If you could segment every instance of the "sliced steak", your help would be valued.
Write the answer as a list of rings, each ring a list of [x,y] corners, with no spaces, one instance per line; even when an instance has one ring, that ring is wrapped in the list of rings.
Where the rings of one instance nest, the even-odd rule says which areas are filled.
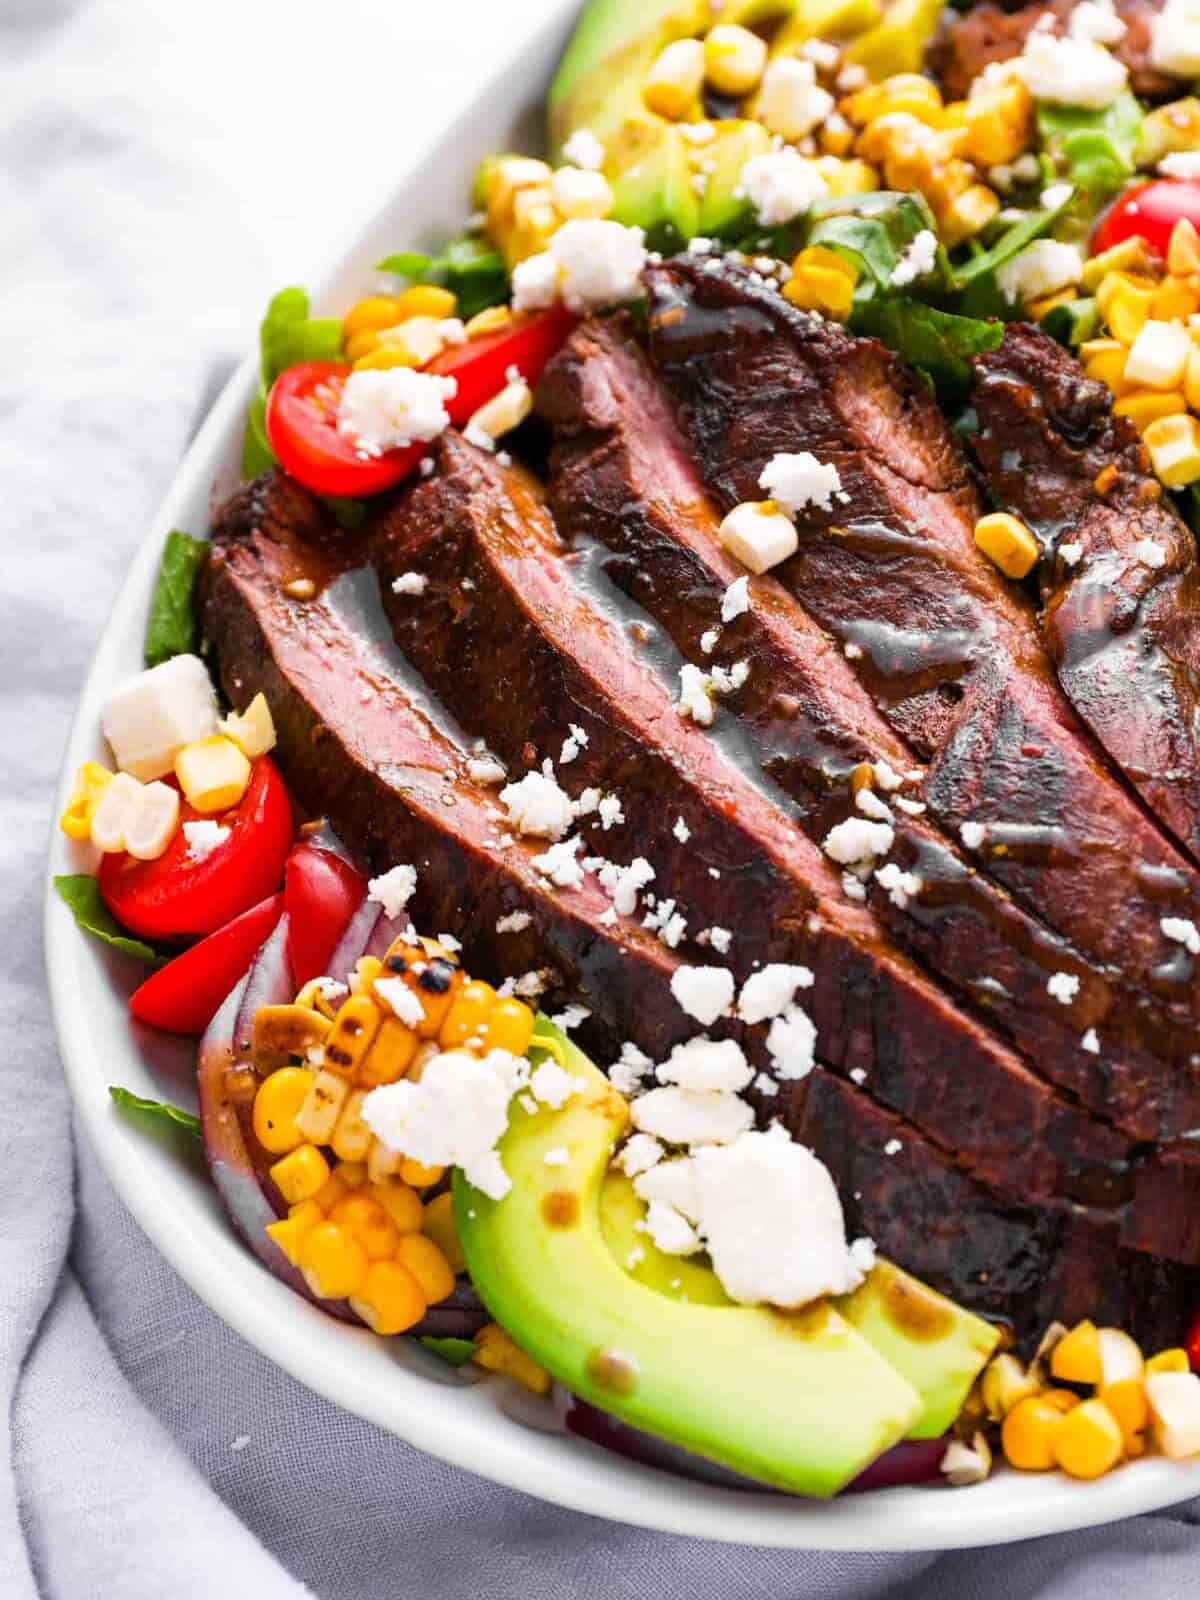
[[[796,310],[742,269],[682,259],[648,270],[650,361],[668,384],[706,485],[721,509],[763,496],[759,476],[776,451],[808,451],[838,467],[843,489],[827,511],[809,507],[798,517],[799,551],[775,571],[808,612],[854,656],[854,666],[888,722],[931,763],[921,793],[934,820],[964,841],[983,870],[1089,960],[1123,971],[1147,1051],[1175,1067],[1154,1115],[1163,1136],[1200,1126],[1200,999],[1188,954],[1163,934],[1163,917],[1200,920],[1200,877],[1103,763],[1053,677],[1032,607],[974,548],[973,529],[980,509],[964,462],[928,390],[877,343]],[[1111,1114],[1120,1121],[1144,1106],[1146,1084],[1114,1061],[1109,1086]]]
[[[973,81],[990,64],[1019,56],[1031,31],[1046,15],[1055,19],[1057,33],[1065,32],[1068,20],[1079,0],[1055,0],[1049,4],[1037,3],[1011,10],[986,0],[949,24],[937,35],[928,52],[927,65],[940,82],[947,100],[965,98]],[[1167,100],[1184,91],[1181,82],[1158,71],[1150,64],[1151,28],[1163,0],[1115,0],[1115,9],[1127,28],[1124,37],[1113,46],[1113,54],[1129,68],[1131,89],[1144,99]]]
[[[1032,325],[1013,324],[998,351],[978,359],[973,402],[981,426],[972,443],[995,496],[1035,530],[1044,551],[1038,574],[1044,603],[1043,634],[1062,686],[1078,712],[1145,801],[1195,859],[1200,859],[1200,571],[1194,539],[1166,497],[1132,423],[1112,415],[1112,396],[1105,385],[1087,378],[1069,352]]]
[[[578,546],[594,539],[611,552],[604,570],[663,627],[686,660],[715,662],[728,671],[740,660],[751,664],[748,680],[721,704],[749,730],[761,769],[796,801],[796,819],[818,843],[853,811],[852,780],[873,764],[886,761],[895,773],[911,772],[916,758],[877,709],[842,653],[789,592],[771,576],[749,577],[718,543],[718,519],[660,388],[630,333],[613,321],[583,323],[547,370],[538,393],[538,408],[555,433],[549,498],[558,529]],[[1010,1032],[1044,1076],[1079,1097],[1092,1111],[1108,1114],[1110,1068],[1080,1042],[1094,1028],[1104,1058],[1118,1058],[1142,1092],[1130,1092],[1124,1129],[1137,1139],[1158,1136],[1159,1083],[1170,1083],[1170,1072],[1146,1048],[1133,998],[1119,972],[1087,962],[978,871],[946,835],[904,809],[912,800],[887,794],[897,840],[888,859],[922,880],[919,892],[890,894],[874,884],[870,904],[895,938]],[[750,607],[727,623],[722,620],[722,596],[738,578],[749,585]],[[1046,987],[1057,971],[1079,977],[1081,988],[1069,1012]]]

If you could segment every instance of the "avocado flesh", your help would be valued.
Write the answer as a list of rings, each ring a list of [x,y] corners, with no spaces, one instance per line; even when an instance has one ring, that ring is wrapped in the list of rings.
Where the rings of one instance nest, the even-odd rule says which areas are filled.
[[[672,254],[700,231],[701,201],[692,184],[691,150],[674,124],[648,114],[626,120],[606,142],[605,169],[614,197],[609,215],[614,221],[644,228],[648,248]]]
[[[853,38],[878,24],[883,16],[880,0],[798,0],[792,16],[779,28],[771,43],[771,57],[793,55],[808,39],[819,38],[836,42]]]
[[[921,72],[925,49],[937,28],[944,8],[941,0],[893,0],[879,23],[854,39],[846,51],[846,61],[863,67],[873,81],[879,81],[896,74]]]
[[[571,1391],[623,1420],[724,1466],[791,1492],[824,1498],[833,1495],[914,1426],[923,1410],[920,1396],[827,1301],[791,1314],[767,1308],[685,1302],[647,1287],[624,1270],[607,1245],[600,1220],[600,1193],[610,1158],[628,1123],[627,1104],[583,1054],[541,1018],[537,1030],[558,1040],[568,1069],[588,1085],[559,1110],[515,1108],[499,1152],[513,1187],[501,1202],[491,1201],[454,1173],[455,1218],[468,1269],[487,1309],[524,1349]],[[566,1149],[567,1163],[546,1165],[546,1154]]]
[[[702,155],[715,163],[709,174],[704,194],[700,197],[697,231],[701,236],[735,239],[743,236],[755,226],[753,208],[742,187],[741,172],[747,161],[770,151],[770,137],[762,124],[747,120],[717,122],[715,138],[702,148]]]

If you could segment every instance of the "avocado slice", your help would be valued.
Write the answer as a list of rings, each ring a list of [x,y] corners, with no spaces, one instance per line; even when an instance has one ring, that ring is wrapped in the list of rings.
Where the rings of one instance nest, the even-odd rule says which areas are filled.
[[[686,1302],[654,1291],[626,1272],[610,1251],[600,1221],[600,1192],[613,1150],[628,1126],[628,1105],[593,1064],[543,1018],[537,1028],[586,1087],[559,1110],[515,1108],[499,1150],[513,1187],[501,1202],[491,1201],[454,1173],[455,1218],[468,1269],[488,1310],[533,1357],[573,1392],[633,1425],[737,1471],[791,1492],[831,1497],[916,1424],[923,1410],[919,1393],[826,1301],[790,1314],[768,1308]]]
[[[874,82],[896,74],[921,72],[925,49],[937,28],[944,8],[942,0],[892,0],[879,23],[855,38],[846,50],[846,61],[862,66]]]
[[[675,252],[700,231],[701,201],[693,186],[692,150],[675,125],[648,112],[628,119],[606,140],[605,170],[614,196],[610,218],[626,225],[645,229],[647,247],[667,254]]]
[[[776,32],[771,44],[771,57],[793,55],[808,39],[819,38],[837,42],[855,37],[878,24],[883,14],[881,0],[797,0],[793,13]]]
[[[697,232],[703,236],[735,239],[745,235],[755,225],[753,207],[742,189],[741,175],[745,162],[770,150],[770,137],[762,123],[746,120],[729,120],[715,123],[715,138],[701,149],[703,156],[715,163],[710,172],[704,194],[700,199]]]

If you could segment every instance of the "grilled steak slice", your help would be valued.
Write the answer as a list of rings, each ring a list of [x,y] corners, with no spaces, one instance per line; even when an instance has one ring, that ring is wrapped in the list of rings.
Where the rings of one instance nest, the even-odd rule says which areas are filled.
[[[967,469],[931,396],[879,344],[797,311],[742,269],[680,259],[648,271],[650,360],[667,382],[706,483],[721,509],[761,497],[760,473],[776,451],[809,451],[838,467],[843,493],[826,511],[809,506],[798,517],[800,548],[776,574],[826,630],[855,653],[854,666],[890,724],[931,762],[921,793],[935,821],[964,839],[983,870],[1088,959],[1124,971],[1147,1052],[1173,1068],[1151,1085],[1122,1061],[1113,1061],[1108,1100],[1114,1120],[1151,1115],[1162,1138],[1200,1126],[1200,996],[1161,925],[1164,916],[1200,920],[1200,877],[1103,764],[1053,678],[1032,608],[976,550],[972,534],[979,510]]]
[[[1055,0],[1049,4],[1038,3],[1011,10],[986,0],[943,29],[930,47],[926,62],[940,82],[947,100],[965,98],[974,79],[992,62],[1004,61],[1021,54],[1028,35],[1045,15],[1056,19],[1056,32],[1066,32],[1067,21],[1079,0]],[[1150,63],[1151,30],[1155,14],[1161,9],[1161,0],[1115,0],[1115,9],[1127,28],[1124,37],[1113,46],[1113,54],[1129,68],[1131,87],[1142,99],[1167,100],[1181,91],[1179,82],[1156,70]]]
[[[870,911],[847,900],[827,860],[723,753],[712,737],[681,717],[661,679],[572,578],[577,559],[564,552],[537,485],[521,468],[503,466],[454,435],[446,435],[435,452],[439,470],[382,515],[371,540],[395,639],[426,683],[461,722],[518,771],[558,757],[568,736],[575,751],[556,775],[577,797],[588,789],[616,796],[624,819],[609,831],[601,812],[584,821],[585,857],[645,858],[654,870],[653,891],[696,932],[717,925],[733,935],[726,962],[743,981],[761,961],[799,961],[815,973],[802,1001],[816,1023],[818,1051],[840,1070],[865,1073],[869,1089],[986,1179],[1017,1193],[1066,1194],[1089,1203],[1123,1198],[1129,1189],[1128,1144],[1110,1128],[1094,1123],[1034,1076],[1010,1049],[961,1011],[888,943]],[[422,593],[393,592],[394,580],[415,571],[425,581]]]
[[[872,763],[886,761],[897,774],[911,771],[915,757],[884,719],[840,652],[794,597],[771,576],[750,577],[720,548],[715,514],[663,394],[631,335],[611,320],[582,324],[544,374],[537,405],[556,435],[548,496],[559,530],[579,545],[595,540],[613,552],[604,564],[608,575],[654,617],[686,659],[732,667],[741,659],[752,665],[746,684],[721,703],[746,726],[763,771],[793,798],[799,824],[818,842],[853,811],[852,779]],[[1009,1031],[1044,1076],[1076,1095],[1093,1111],[1107,1115],[1109,1069],[1082,1044],[1081,1023],[1096,1030],[1103,1057],[1119,1056],[1149,1084],[1161,1075],[1136,1027],[1137,1013],[1119,973],[1086,962],[976,869],[946,836],[903,808],[912,801],[888,795],[897,839],[888,859],[922,879],[921,891],[896,898],[875,884],[869,902],[894,937]],[[1125,1130],[1137,1139],[1156,1136],[1152,1098],[1147,1094],[1131,1110]],[[726,624],[721,613],[726,588],[739,578],[748,584],[750,607]],[[1081,989],[1069,1013],[1046,987],[1059,970],[1079,977]]]
[[[1072,355],[1035,327],[1014,323],[997,351],[978,360],[973,402],[982,428],[972,442],[995,495],[1037,532],[1044,553],[1040,568],[1044,637],[1063,689],[1090,728],[1151,809],[1195,858],[1200,859],[1200,572],[1194,539],[1164,495],[1132,423],[1114,416],[1107,386],[1084,377]]]

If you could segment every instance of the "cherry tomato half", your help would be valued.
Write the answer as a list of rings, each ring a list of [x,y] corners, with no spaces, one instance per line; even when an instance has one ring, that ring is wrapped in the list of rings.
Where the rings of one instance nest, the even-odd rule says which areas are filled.
[[[198,814],[185,803],[181,805],[181,825],[164,854],[153,861],[139,861],[122,854],[105,854],[98,875],[101,896],[121,925],[135,933],[155,940],[210,934],[278,890],[294,831],[290,803],[281,776],[267,757],[257,758],[243,799],[230,811],[211,818],[229,828],[229,836],[200,861],[190,860],[182,823],[198,819]]]
[[[152,975],[132,994],[129,1004],[133,1017],[154,1027],[175,1033],[201,1035],[276,925],[284,907],[284,895],[278,892],[201,940]]]
[[[328,973],[329,958],[367,891],[367,881],[348,861],[306,839],[294,847],[285,865],[284,890],[288,915],[287,946],[292,975],[298,989],[315,977]]]
[[[1200,1315],[1193,1322],[1186,1343],[1186,1348],[1191,1369],[1200,1373]]]
[[[268,439],[283,468],[313,493],[353,498],[374,495],[394,486],[412,473],[429,447],[423,443],[392,450],[377,458],[362,457],[337,430],[336,421],[342,390],[352,368],[344,363],[308,362],[285,370],[272,386],[265,411]],[[578,319],[563,307],[555,307],[516,325],[445,350],[425,369],[431,374],[455,378],[459,389],[445,404],[452,423],[462,427],[482,405],[505,388],[508,370],[515,367],[532,386]]]
[[[1160,256],[1166,256],[1171,234],[1177,222],[1187,219],[1200,229],[1200,182],[1180,179],[1156,179],[1133,187],[1121,194],[1100,220],[1093,234],[1091,247],[1093,255],[1099,255],[1130,237],[1139,236]]]

